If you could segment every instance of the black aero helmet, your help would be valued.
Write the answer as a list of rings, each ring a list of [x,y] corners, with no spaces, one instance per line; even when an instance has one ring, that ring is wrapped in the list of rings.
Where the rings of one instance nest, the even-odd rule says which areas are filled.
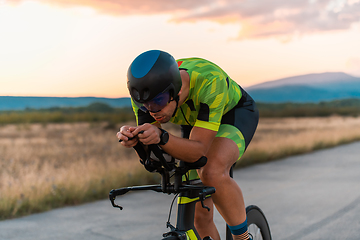
[[[169,92],[172,98],[176,98],[181,88],[182,84],[177,62],[175,60],[171,55],[166,52],[158,50],[151,50],[143,53],[136,57],[129,67],[127,75],[128,80],[127,84],[131,97],[135,102],[142,103],[152,100],[159,94],[163,92]]]

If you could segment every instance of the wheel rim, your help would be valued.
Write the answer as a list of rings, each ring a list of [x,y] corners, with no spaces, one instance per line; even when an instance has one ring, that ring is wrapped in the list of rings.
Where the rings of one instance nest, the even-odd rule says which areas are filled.
[[[254,240],[263,240],[263,239],[260,228],[255,224],[250,224],[248,227],[248,232],[250,237]]]

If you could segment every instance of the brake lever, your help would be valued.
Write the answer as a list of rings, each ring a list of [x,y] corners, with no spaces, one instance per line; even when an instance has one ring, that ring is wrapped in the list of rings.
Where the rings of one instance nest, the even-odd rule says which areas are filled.
[[[110,199],[111,202],[113,207],[115,208],[119,208],[121,211],[123,208],[123,207],[119,205],[115,204],[114,200],[115,202],[115,197],[114,199]]]
[[[119,208],[121,211],[123,208],[123,207],[119,205],[115,204],[115,202],[116,196],[121,195],[123,195],[130,191],[130,189],[128,188],[124,188],[120,189],[112,189],[109,193],[109,198],[111,202],[113,207],[115,208]]]
[[[123,208],[123,207],[119,205],[115,204],[115,201],[116,197],[114,197],[110,194],[112,193],[110,191],[109,198],[113,207],[115,208],[119,208],[121,211]]]
[[[210,208],[204,204],[204,200],[207,199],[205,197],[207,196],[203,193],[200,193],[199,196],[199,198],[201,202],[202,207],[208,210],[209,212],[210,210]]]
[[[199,194],[199,198],[201,202],[202,207],[208,210],[209,212],[210,210],[210,208],[206,206],[205,207],[204,201],[206,198],[206,196],[210,195],[214,193],[215,193],[216,189],[213,187],[206,187],[208,188],[204,188]]]

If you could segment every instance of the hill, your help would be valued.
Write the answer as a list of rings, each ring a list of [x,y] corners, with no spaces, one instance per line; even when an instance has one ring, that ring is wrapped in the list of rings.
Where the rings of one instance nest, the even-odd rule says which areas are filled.
[[[356,98],[360,98],[360,78],[355,77],[341,72],[326,72],[328,73],[310,74],[297,76],[266,82],[251,86],[245,89],[257,102],[272,103],[294,102],[295,103],[318,103],[322,101],[329,101],[341,99]],[[44,109],[56,107],[84,107],[96,102],[106,104],[114,108],[131,107],[130,98],[107,98],[85,97],[26,97],[0,96],[0,111],[34,109]]]
[[[0,96],[0,111],[13,110],[38,109],[57,107],[78,107],[87,106],[95,102],[99,103],[103,103],[115,108],[129,107],[131,105],[130,98],[107,98],[85,97],[73,97],[75,98],[68,97],[24,97],[4,96]]]
[[[326,72],[328,73],[310,74],[297,76],[266,82],[248,87],[246,90],[257,102],[270,102],[274,103],[279,102],[316,102],[350,98],[360,98],[360,78],[355,77],[341,72]]]

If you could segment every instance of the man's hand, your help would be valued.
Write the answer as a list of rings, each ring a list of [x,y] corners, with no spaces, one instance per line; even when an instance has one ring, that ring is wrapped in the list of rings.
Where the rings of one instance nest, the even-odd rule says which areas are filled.
[[[135,135],[134,132],[137,128],[136,127],[128,126],[125,125],[120,128],[120,130],[116,135],[119,140],[121,140],[121,144],[126,147],[131,148],[129,147],[133,147],[138,143],[138,139],[139,138],[135,137],[138,133],[138,131]],[[134,138],[130,140],[129,139],[129,138]]]
[[[157,144],[161,141],[160,140],[161,130],[155,125],[147,123],[137,127],[132,133],[134,135],[138,135],[138,137],[139,141],[143,143],[144,145]],[[139,132],[144,131],[141,133]]]

